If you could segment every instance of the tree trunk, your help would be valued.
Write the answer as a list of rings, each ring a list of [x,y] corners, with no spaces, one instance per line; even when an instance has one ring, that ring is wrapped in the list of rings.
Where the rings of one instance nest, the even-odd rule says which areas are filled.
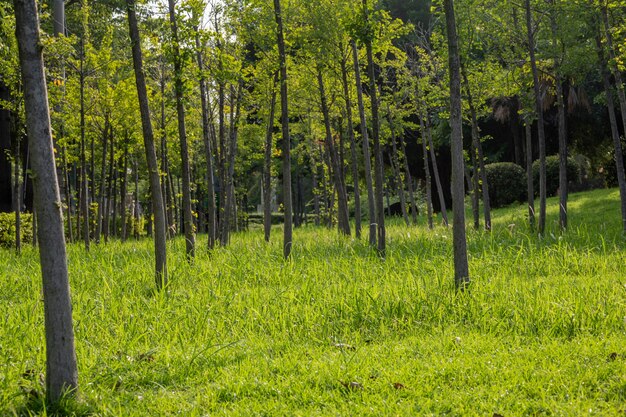
[[[338,197],[338,227],[340,232],[347,236],[351,234],[349,219],[347,200],[347,196],[345,188],[345,184],[341,174],[341,164],[335,147],[331,129],[329,112],[323,80],[322,72],[319,68],[317,76],[320,94],[322,114],[323,114],[326,136],[326,144],[330,159],[336,189]]]
[[[102,154],[100,178],[100,185],[98,207],[96,225],[95,242],[100,244],[100,238],[102,234],[102,226],[104,214],[106,178],[106,169],[109,128],[108,114],[105,118],[105,122],[102,134]]]
[[[46,379],[47,399],[54,403],[60,400],[64,394],[77,390],[78,380],[71,305],[61,201],[56,172],[45,77],[36,2],[31,0],[15,0],[16,36],[18,42],[20,65],[24,91],[24,98],[31,164],[33,173],[35,208],[39,220],[38,235],[40,247],[39,255],[42,273],[45,322],[47,371]]]
[[[83,239],[87,252],[90,248],[90,225],[89,200],[88,173],[86,155],[85,130],[85,111],[84,88],[85,84],[84,65],[84,39],[81,38],[80,65],[79,73],[80,91],[80,122],[81,174],[81,208],[83,224]]]
[[[529,121],[525,121],[526,150],[526,162],[527,184],[528,217],[530,229],[534,231],[535,225],[534,193],[533,175],[532,168],[533,163],[532,144],[532,123]]]
[[[431,177],[429,163],[427,140],[427,135],[424,121],[423,117],[420,117],[420,125],[422,141],[422,146],[424,166],[425,176],[426,199],[427,209],[427,220],[429,229],[433,230],[433,211],[432,202]]]
[[[439,199],[442,217],[445,227],[448,227],[449,225],[447,214],[447,209],[444,196],[442,184],[440,179],[437,161],[435,152],[434,148],[434,144],[432,135],[431,122],[429,117],[427,116],[426,124],[426,128],[429,144],[432,167],[433,167],[433,172]]]
[[[208,204],[207,221],[208,243],[208,249],[214,249],[216,238],[216,214],[213,166],[213,153],[211,148],[209,115],[210,109],[208,104],[207,93],[206,80],[204,72],[203,56],[199,36],[196,27],[196,35],[195,37],[197,62],[200,73],[200,77],[199,81],[200,89],[202,112],[202,117],[203,137],[205,152],[207,175],[207,192]]]
[[[490,199],[488,187],[488,180],[485,168],[483,151],[480,136],[480,132],[477,120],[477,113],[474,104],[468,79],[463,67],[461,67],[463,79],[470,111],[472,124],[472,143],[473,147],[472,154],[474,162],[475,171],[474,175],[475,177],[474,182],[475,193],[479,193],[478,180],[478,174],[480,171],[480,178],[482,182],[482,192],[485,227],[486,232],[491,230],[491,212]]]
[[[470,282],[469,273],[465,227],[464,200],[465,196],[463,176],[464,169],[461,106],[461,96],[460,63],[453,0],[444,0],[444,6],[446,18],[446,28],[448,40],[450,83],[450,115],[451,137],[452,167],[452,179],[453,221],[453,237],[455,284],[457,288],[464,289]]]
[[[566,231],[568,222],[567,215],[568,185],[567,172],[567,158],[568,154],[567,145],[566,113],[563,90],[563,82],[561,74],[561,68],[559,57],[557,52],[559,47],[558,40],[558,30],[556,16],[557,11],[553,8],[550,18],[552,37],[552,47],[555,51],[554,64],[558,118],[559,157],[559,224],[561,231]],[[551,0],[552,7],[556,8],[556,0]]]
[[[605,57],[602,43],[599,34],[595,39],[602,77],[605,91],[611,129],[613,143],[614,145],[616,166],[618,183],[620,195],[623,233],[626,233],[626,178],[624,170],[624,166],[623,151],[617,123],[617,118],[615,114],[613,92],[610,80],[610,74],[607,66],[607,62]]]
[[[273,147],[273,134],[276,99],[276,85],[278,81],[278,73],[274,73],[273,82],[270,95],[271,94],[270,105],[266,135],[264,154],[263,187],[263,200],[264,222],[264,233],[265,241],[269,243],[271,230],[271,199],[272,195],[271,184],[271,162]],[[315,182],[315,175],[312,171],[312,176]],[[313,184],[313,191],[317,187]]]
[[[291,180],[291,147],[289,131],[288,97],[286,55],[285,48],[280,0],[274,0],[275,17],[277,25],[277,39],[279,54],[281,82],[281,115],[283,151],[283,188],[284,222],[284,238],[283,253],[285,258],[288,258],[291,252],[292,244],[292,203]]]
[[[395,130],[389,106],[387,108],[387,117],[391,132],[392,153],[391,160],[393,168],[397,182],[398,194],[400,201],[402,215],[406,225],[409,226],[410,222],[407,211],[406,206],[406,199],[404,187],[404,182],[400,171],[398,151],[397,147]]]
[[[166,240],[165,212],[161,193],[159,169],[156,154],[145,79],[139,31],[136,16],[134,0],[126,0],[127,8],[134,69],[140,108],[145,150],[149,173],[152,208],[154,219],[154,237],[156,269],[155,278],[157,289],[161,289],[167,285]]]
[[[377,95],[377,78],[375,73],[372,44],[372,40],[368,38],[365,43],[367,56],[370,94],[372,117],[372,128],[374,144],[375,174],[376,193],[375,197],[377,220],[377,248],[380,256],[384,259],[386,250],[386,237],[383,195],[384,191],[384,167],[382,149],[380,145],[380,136],[379,132],[380,128],[379,105]],[[370,25],[367,0],[363,0],[364,17],[367,25]]]
[[[362,215],[361,210],[361,202],[359,186],[359,179],[358,162],[357,149],[354,131],[352,109],[352,105],[349,88],[347,72],[347,59],[344,55],[341,62],[343,88],[346,107],[347,125],[347,130],[350,142],[351,160],[354,193],[355,215],[355,234],[357,239],[360,239],[361,235],[361,219]]]
[[[128,137],[125,138],[123,161],[122,179],[120,196],[121,198],[121,211],[120,215],[121,229],[121,236],[122,242],[126,241],[127,237],[127,207],[126,203],[127,187],[127,182],[128,174],[127,176],[128,164]]]
[[[418,208],[417,203],[415,199],[414,186],[412,177],[410,171],[408,161],[408,156],[404,140],[402,136],[400,136],[399,139],[402,154],[404,169],[405,173],[406,183],[408,187],[409,196],[411,207],[411,211],[412,221],[414,225],[417,225]]]
[[[105,202],[105,206],[103,223],[104,241],[107,242],[110,234],[110,223],[111,201],[114,194],[114,189],[116,184],[115,155],[115,150],[114,135],[111,127],[110,143],[111,142],[110,149],[111,147],[109,162],[108,184]],[[112,205],[115,207],[116,200],[114,200]],[[115,235],[115,229],[113,234]],[[115,215],[114,220],[115,222]]]
[[[22,197],[20,178],[20,167],[21,163],[20,146],[20,135],[15,128],[13,138],[14,138],[13,161],[13,208],[15,215],[15,248],[18,255],[21,251],[21,221]],[[15,126],[15,120],[12,124]],[[13,119],[16,119],[14,115]]]
[[[360,121],[360,126],[364,159],[364,167],[366,183],[368,204],[369,234],[369,245],[376,248],[377,242],[377,237],[376,210],[375,199],[372,176],[370,148],[369,147],[369,139],[364,104],[362,85],[358,55],[358,50],[356,45],[356,41],[352,41],[352,49],[356,83],[357,91],[357,97]]]
[[[546,213],[546,151],[545,144],[544,121],[542,105],[542,100],[539,82],[539,78],[535,55],[535,50],[534,33],[532,27],[532,20],[530,0],[525,0],[526,16],[526,21],[530,59],[533,78],[535,101],[535,107],[537,115],[538,135],[540,166],[540,209],[538,227],[538,231],[539,235],[543,236],[545,231]]]
[[[172,34],[172,50],[174,65],[174,75],[175,91],[178,128],[181,151],[182,183],[184,228],[186,247],[186,255],[188,260],[192,260],[195,255],[195,234],[191,198],[190,170],[189,155],[185,122],[185,112],[183,98],[184,87],[183,82],[183,64],[179,49],[178,29],[176,19],[174,0],[168,0],[170,25]]]

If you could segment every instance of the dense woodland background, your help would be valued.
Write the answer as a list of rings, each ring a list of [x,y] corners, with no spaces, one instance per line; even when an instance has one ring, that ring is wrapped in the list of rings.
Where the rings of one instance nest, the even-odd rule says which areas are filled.
[[[351,42],[355,41],[360,60],[366,122],[373,128],[365,42],[372,41],[384,177],[385,211],[410,218],[413,204],[424,214],[430,193],[435,211],[450,207],[450,140],[446,35],[442,6],[438,2],[385,0],[366,4],[372,19],[365,24],[361,1],[283,2],[289,88],[294,222],[296,227],[306,221],[331,225],[341,220],[343,199],[348,201],[350,215],[368,221],[366,177],[373,175],[365,170]],[[261,217],[247,214],[262,211],[264,194],[269,195],[272,212],[282,211],[280,100],[276,100],[279,62],[272,3],[265,1],[185,2],[174,6],[178,33],[173,35],[167,3],[137,4],[145,70],[170,234],[184,232],[186,174],[196,230],[206,232],[210,208],[207,166],[207,139],[210,151],[219,240],[226,244],[228,231],[243,228]],[[90,239],[151,233],[151,206],[124,4],[113,1],[91,2],[66,2],[65,36],[54,37],[52,4],[40,4],[58,170],[66,213],[67,240],[79,240],[87,226]],[[559,154],[559,91],[562,97],[570,168],[569,184],[574,190],[618,185],[602,67],[622,71],[624,9],[618,2],[556,1],[530,2],[533,49],[536,56],[547,156]],[[464,79],[464,142],[468,191],[479,188],[479,159],[485,163],[512,162],[526,169],[527,158],[538,159],[536,112],[524,5],[515,2],[459,1],[455,4]],[[18,200],[22,210],[32,211],[32,187],[27,175],[29,168],[11,3],[2,2],[0,101],[0,210],[12,212]],[[182,159],[176,105],[179,89],[188,146],[187,156]],[[472,137],[473,112],[482,150],[480,159]],[[532,148],[528,154],[525,125],[531,127]],[[614,71],[610,88],[624,91]],[[422,141],[431,151],[426,173]],[[520,186],[513,199],[525,199],[525,182]],[[494,186],[495,205],[513,202],[508,195],[501,203]],[[266,154],[272,176],[268,186]],[[319,74],[326,94],[321,100]],[[618,111],[616,127],[623,133]],[[203,136],[203,117],[209,121]],[[207,108],[203,116],[202,94]],[[188,158],[188,174],[183,173]]]

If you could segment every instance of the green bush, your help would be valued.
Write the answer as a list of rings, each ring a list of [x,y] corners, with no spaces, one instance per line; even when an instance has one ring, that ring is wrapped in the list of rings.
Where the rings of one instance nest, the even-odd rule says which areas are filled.
[[[485,166],[485,170],[487,177],[489,193],[491,205],[494,208],[506,206],[517,201],[525,201],[527,185],[526,174],[523,168],[516,164],[507,162],[489,164]]]
[[[554,155],[546,157],[546,188],[547,196],[553,196],[557,194],[559,187],[559,155]],[[567,173],[568,183],[575,183],[579,182],[580,172],[580,166],[573,157],[567,157]],[[539,192],[539,159],[533,162],[532,170],[533,172],[534,190],[537,196]]]
[[[0,247],[10,248],[11,247],[15,247],[15,215],[14,211],[9,213],[0,213]],[[28,213],[21,213],[21,240],[23,244],[32,242],[33,235],[32,222],[32,214]]]

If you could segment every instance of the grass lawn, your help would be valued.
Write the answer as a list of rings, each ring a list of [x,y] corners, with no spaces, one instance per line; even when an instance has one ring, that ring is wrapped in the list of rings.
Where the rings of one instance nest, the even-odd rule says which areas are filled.
[[[182,238],[169,243],[170,284],[167,293],[154,293],[151,240],[95,246],[87,254],[81,245],[69,246],[69,262],[79,367],[80,401],[66,405],[66,413],[112,416],[203,415],[277,416],[438,415],[461,416],[537,416],[624,415],[626,411],[626,244],[621,232],[618,190],[602,190],[572,195],[569,204],[570,229],[563,236],[557,231],[558,201],[550,198],[546,237],[540,240],[527,229],[525,205],[495,211],[493,233],[468,231],[471,290],[458,294],[453,287],[451,231],[440,226],[431,232],[422,225],[408,228],[398,220],[390,221],[387,261],[380,261],[365,242],[338,237],[337,231],[304,226],[294,232],[293,260],[282,260],[282,230],[274,228],[271,245],[264,242],[261,230],[233,235],[231,246],[206,253],[204,236],[198,236],[198,257],[192,265],[186,262]],[[0,415],[50,414],[36,398],[43,391],[39,378],[46,372],[39,262],[35,251],[27,247],[20,256],[3,249],[0,256]]]

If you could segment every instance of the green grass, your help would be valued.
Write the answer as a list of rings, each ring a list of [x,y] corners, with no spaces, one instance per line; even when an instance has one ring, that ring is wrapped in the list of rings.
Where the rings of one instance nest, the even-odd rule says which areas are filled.
[[[200,250],[192,266],[185,261],[183,240],[169,242],[170,285],[166,294],[153,292],[153,265],[150,240],[94,246],[89,254],[79,245],[68,247],[80,381],[79,402],[66,405],[65,412],[108,416],[203,415],[277,416],[290,415],[365,415],[536,416],[623,415],[626,407],[626,246],[621,231],[618,191],[602,190],[570,196],[570,230],[562,236],[557,228],[557,201],[549,199],[548,232],[541,240],[527,230],[524,206],[496,211],[491,235],[467,229],[472,284],[469,291],[457,293],[453,285],[451,231],[440,227],[430,232],[423,226],[407,228],[397,220],[389,225],[388,258],[383,262],[372,253],[365,242],[341,238],[335,231],[305,227],[295,231],[292,261],[282,260],[282,230],[274,228],[271,245],[264,244],[261,230],[234,235],[231,246],[213,251]],[[3,249],[0,257],[0,415],[53,414],[32,397],[42,390],[37,376],[44,373],[43,311],[37,253],[28,247],[20,256]],[[205,246],[205,236],[198,237],[199,247]]]

